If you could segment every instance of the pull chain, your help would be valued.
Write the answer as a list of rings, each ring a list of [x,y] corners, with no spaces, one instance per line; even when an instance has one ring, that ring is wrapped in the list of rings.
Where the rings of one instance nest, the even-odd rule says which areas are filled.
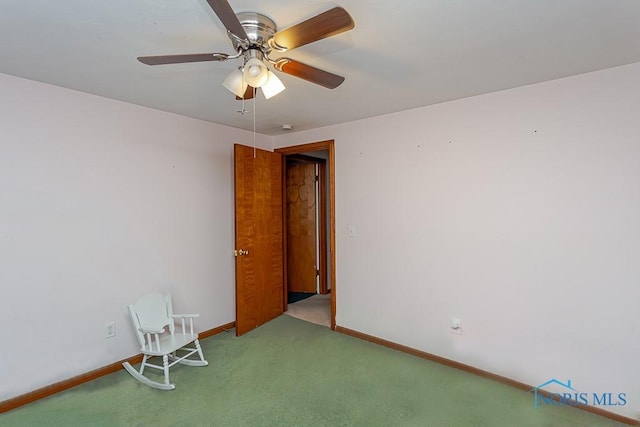
[[[256,107],[257,89],[253,88],[254,93],[253,102],[253,142],[254,156],[254,160],[256,157]]]

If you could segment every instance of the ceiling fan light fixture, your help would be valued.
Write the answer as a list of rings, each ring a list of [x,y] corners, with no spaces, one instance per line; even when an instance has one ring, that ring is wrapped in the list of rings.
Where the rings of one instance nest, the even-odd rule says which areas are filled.
[[[245,63],[243,72],[245,81],[252,87],[261,87],[268,81],[269,77],[268,73],[269,71],[264,63],[259,59],[255,57],[251,58]]]
[[[240,69],[236,69],[229,74],[224,80],[222,84],[228,90],[233,93],[238,97],[242,98],[247,88],[248,83],[243,77],[243,73]]]
[[[285,87],[281,80],[271,71],[267,69],[268,78],[267,82],[262,86],[262,91],[266,99],[269,99],[274,96],[285,90]]]

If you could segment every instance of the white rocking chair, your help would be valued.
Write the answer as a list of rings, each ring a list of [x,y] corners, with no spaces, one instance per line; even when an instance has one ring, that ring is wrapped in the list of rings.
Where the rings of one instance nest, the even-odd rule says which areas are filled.
[[[146,385],[163,390],[175,389],[175,385],[169,382],[169,368],[177,363],[193,366],[205,366],[209,364],[204,358],[198,339],[198,334],[193,332],[193,318],[200,316],[196,314],[173,314],[170,294],[153,293],[140,298],[136,303],[128,306],[140,346],[140,350],[144,357],[138,371],[128,362],[123,363],[123,367],[136,379]],[[154,381],[143,375],[146,367],[163,370],[164,374],[164,383]],[[163,362],[162,366],[147,362],[150,357],[162,357]],[[176,333],[173,319],[182,319],[182,331]],[[197,353],[199,360],[187,358]],[[189,321],[189,329],[185,328],[185,319]],[[179,357],[177,352],[187,352]],[[193,342],[194,347],[185,347]],[[164,328],[168,327],[168,331]]]

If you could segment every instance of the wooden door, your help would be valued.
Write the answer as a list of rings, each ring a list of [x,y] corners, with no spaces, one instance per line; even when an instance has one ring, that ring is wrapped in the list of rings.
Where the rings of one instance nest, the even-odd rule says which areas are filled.
[[[280,154],[241,145],[234,144],[235,179],[235,232],[236,254],[236,334],[241,335],[261,325],[283,313],[283,256],[282,159]]]
[[[286,188],[287,254],[288,258],[287,265],[287,281],[288,291],[295,292],[317,293],[317,220],[316,163],[289,161],[286,168]]]

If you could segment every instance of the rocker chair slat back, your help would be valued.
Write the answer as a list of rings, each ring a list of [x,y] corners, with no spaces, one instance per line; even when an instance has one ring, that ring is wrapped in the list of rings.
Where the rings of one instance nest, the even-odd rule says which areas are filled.
[[[141,347],[145,347],[145,338],[143,333],[139,331],[139,328],[144,328],[161,329],[168,326],[171,333],[174,333],[174,324],[171,311],[171,302],[169,296],[158,293],[152,293],[141,298],[134,304],[129,305],[130,314],[136,330],[136,334]]]

